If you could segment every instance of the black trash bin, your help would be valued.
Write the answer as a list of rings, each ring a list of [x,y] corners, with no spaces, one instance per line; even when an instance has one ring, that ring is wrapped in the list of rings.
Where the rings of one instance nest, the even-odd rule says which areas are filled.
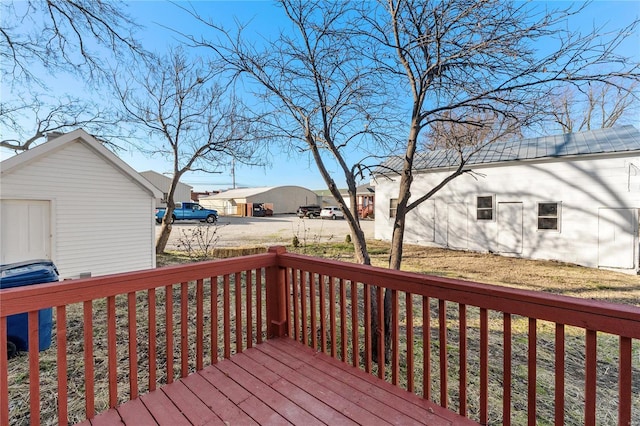
[[[59,281],[58,272],[53,262],[46,260],[32,260],[23,262],[0,265],[0,290],[10,288],[45,283]],[[10,356],[14,355],[16,351],[28,351],[28,313],[21,313],[7,317],[7,331],[8,351]],[[39,352],[49,348],[51,344],[52,324],[52,308],[47,308],[38,311]]]

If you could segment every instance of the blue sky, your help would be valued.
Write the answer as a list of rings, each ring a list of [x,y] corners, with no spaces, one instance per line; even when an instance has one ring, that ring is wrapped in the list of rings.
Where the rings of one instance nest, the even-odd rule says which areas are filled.
[[[257,186],[300,185],[312,189],[322,189],[326,187],[317,170],[312,158],[302,155],[291,156],[287,153],[272,153],[269,166],[256,168],[237,165],[235,169],[236,186]],[[193,1],[191,5],[215,22],[224,24],[230,28],[234,26],[234,19],[244,22],[250,21],[249,29],[257,36],[268,37],[277,35],[279,29],[288,27],[288,23],[279,9],[270,1]],[[196,26],[190,16],[171,3],[162,1],[131,1],[127,12],[145,27],[137,33],[147,48],[159,51],[172,44],[176,44],[178,36],[165,27],[176,28],[185,32],[195,31]],[[631,1],[595,1],[580,18],[567,23],[570,28],[581,29],[587,32],[594,26],[606,24],[608,29],[613,29],[629,23],[640,15],[640,0]],[[183,178],[183,182],[193,186],[195,190],[209,190],[230,188],[232,183],[231,167],[217,174],[189,173]],[[161,173],[170,172],[171,163],[161,158],[149,158],[133,150],[117,154],[139,172],[151,169]],[[64,78],[57,78],[52,91],[59,94],[72,93],[74,89],[81,92],[84,88],[74,87],[74,82]],[[635,55],[636,60],[640,60],[640,34],[634,34],[626,44],[625,49],[627,55]],[[335,170],[329,170],[334,173],[340,187],[342,174]],[[565,6],[568,2],[548,2],[555,6]],[[6,158],[7,152],[0,153],[2,158]],[[190,4],[181,1],[185,7]],[[539,1],[540,6],[546,2]]]

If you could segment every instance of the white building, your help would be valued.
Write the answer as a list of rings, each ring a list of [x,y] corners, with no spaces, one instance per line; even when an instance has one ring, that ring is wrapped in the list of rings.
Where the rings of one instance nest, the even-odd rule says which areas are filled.
[[[458,177],[408,215],[404,242],[483,252],[492,252],[525,258],[557,260],[593,267],[639,270],[638,212],[640,208],[640,132],[632,126],[493,144],[474,155],[466,168],[473,171]],[[427,192],[451,173],[455,164],[444,151],[435,151],[416,157],[415,178],[411,191],[414,199]],[[399,178],[385,174],[392,179],[375,177],[376,199],[375,235],[377,239],[391,240]],[[390,157],[384,166],[398,169],[400,159]]]
[[[251,215],[247,207],[256,204],[266,204],[272,209],[274,214],[295,213],[300,205],[318,204],[318,197],[314,191],[298,186],[278,186],[274,187],[241,188],[226,191],[213,195],[199,198],[199,202],[203,207],[217,210],[220,215]]]
[[[141,175],[160,191],[161,195],[156,198],[156,207],[166,207],[166,204],[172,179],[169,177],[157,172],[149,170],[138,173]],[[182,182],[178,182],[174,195],[174,202],[189,202],[191,199],[191,192],[193,187]]]
[[[50,259],[55,263],[62,279],[89,275],[93,276],[155,267],[155,223],[153,219],[156,198],[162,195],[151,184],[84,130],[76,130],[12,157],[0,163],[0,264],[39,259]]]

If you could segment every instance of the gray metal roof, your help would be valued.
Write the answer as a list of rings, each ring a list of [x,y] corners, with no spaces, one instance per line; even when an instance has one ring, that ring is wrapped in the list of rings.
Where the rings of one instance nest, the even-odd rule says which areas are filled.
[[[503,162],[585,155],[640,151],[640,132],[632,125],[594,130],[590,131],[493,143],[481,149],[470,157],[467,165],[480,164],[499,163]],[[420,170],[456,166],[460,163],[460,156],[458,152],[451,150],[435,150],[416,154],[414,161],[414,170]],[[387,159],[374,173],[387,173],[393,170],[401,170],[403,157],[395,156]],[[466,159],[473,152],[469,149],[463,154]]]

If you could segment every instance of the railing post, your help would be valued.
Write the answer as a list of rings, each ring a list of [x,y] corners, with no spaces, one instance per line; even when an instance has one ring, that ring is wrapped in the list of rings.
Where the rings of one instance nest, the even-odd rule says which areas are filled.
[[[282,337],[286,335],[287,331],[287,308],[286,303],[285,268],[275,265],[267,268],[266,273],[266,297],[267,331],[267,338]],[[269,253],[281,254],[286,253],[286,248],[282,246],[269,247]]]

